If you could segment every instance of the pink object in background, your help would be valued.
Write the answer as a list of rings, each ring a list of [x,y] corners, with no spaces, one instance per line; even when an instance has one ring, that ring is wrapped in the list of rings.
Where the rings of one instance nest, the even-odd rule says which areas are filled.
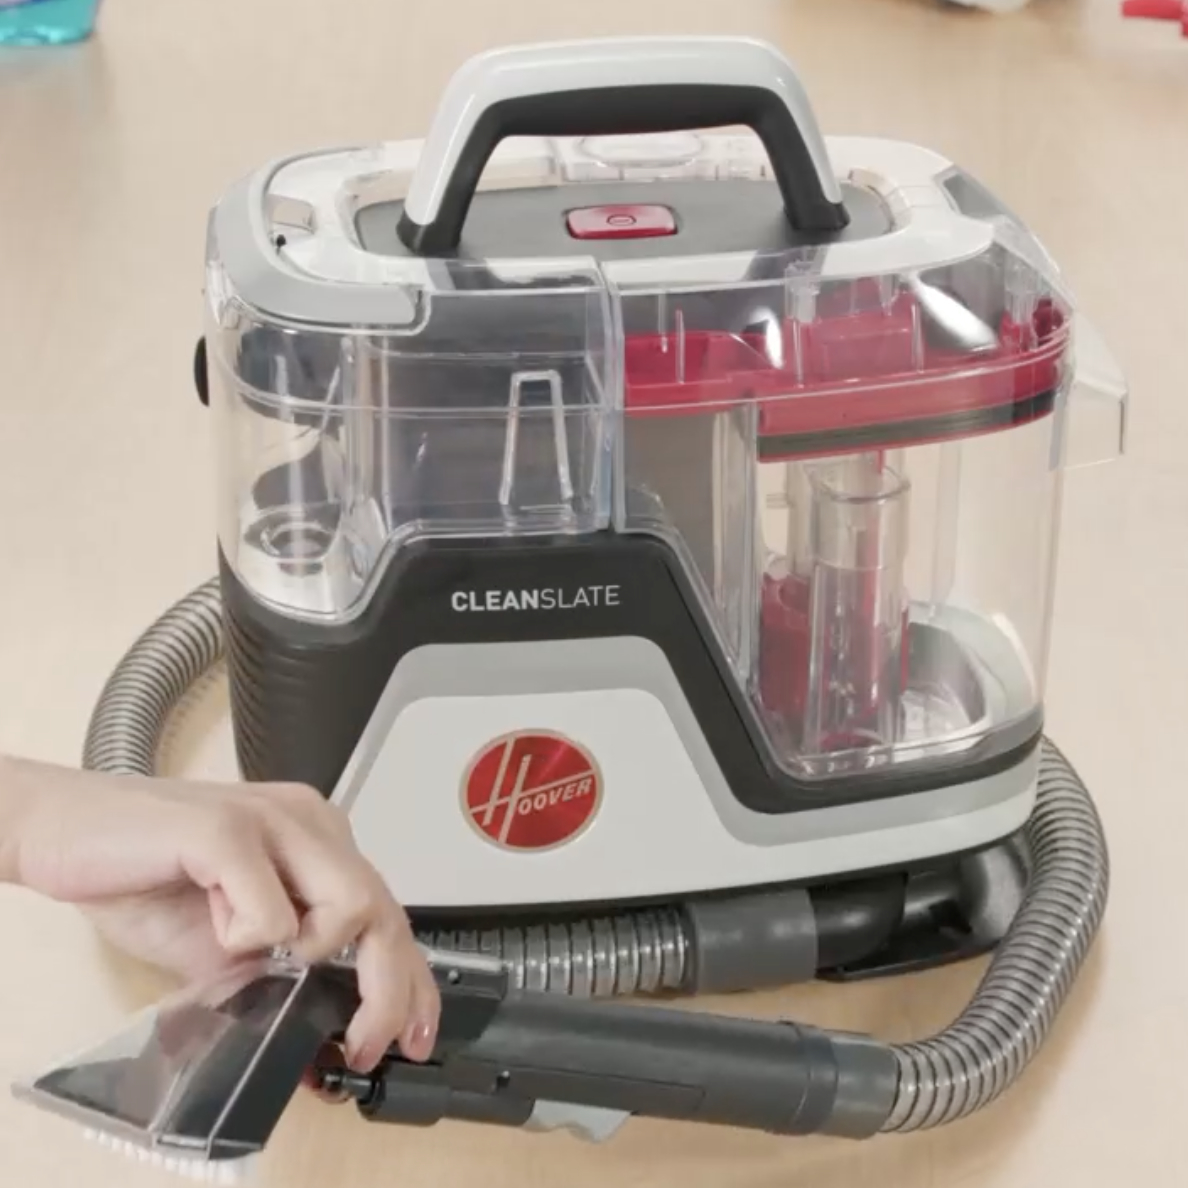
[[[1133,18],[1175,21],[1180,24],[1182,36],[1188,37],[1188,0],[1124,0],[1122,7],[1123,18]]]

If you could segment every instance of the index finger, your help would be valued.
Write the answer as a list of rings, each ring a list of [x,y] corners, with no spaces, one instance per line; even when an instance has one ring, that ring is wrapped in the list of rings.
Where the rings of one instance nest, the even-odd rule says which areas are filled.
[[[366,931],[357,944],[356,967],[360,1005],[347,1033],[346,1046],[349,1064],[360,1073],[372,1070],[393,1044],[403,1039],[411,1025],[422,1027],[428,1039],[437,1022],[436,1003],[427,1003],[420,982],[422,976],[432,982],[426,962],[415,941],[403,911],[397,915],[380,921]]]
[[[352,1066],[361,1071],[374,1066],[396,1038],[408,1059],[426,1059],[431,1053],[440,1012],[440,996],[426,960],[412,932],[408,917],[380,876],[349,839],[328,836],[287,815],[267,812],[281,870],[306,909],[292,952],[306,961],[322,960],[356,945],[356,967],[361,1003],[348,1038]]]

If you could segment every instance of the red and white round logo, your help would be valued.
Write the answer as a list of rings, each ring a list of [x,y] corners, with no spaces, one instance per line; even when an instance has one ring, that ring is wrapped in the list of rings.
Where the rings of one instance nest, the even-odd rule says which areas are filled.
[[[525,731],[506,735],[492,741],[471,762],[462,785],[462,808],[473,826],[486,840],[502,848],[527,851],[551,849],[575,839],[593,822],[601,802],[602,777],[591,754],[565,736],[542,731]]]

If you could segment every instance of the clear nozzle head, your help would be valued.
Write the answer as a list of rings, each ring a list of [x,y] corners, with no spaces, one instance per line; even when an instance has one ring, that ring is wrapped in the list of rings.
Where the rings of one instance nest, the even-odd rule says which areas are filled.
[[[352,998],[349,979],[338,969],[303,967],[280,959],[251,964],[211,984],[185,990],[144,1012],[119,1034],[13,1087],[16,1098],[81,1125],[101,1140],[171,1160],[209,1163],[240,1160],[259,1153],[325,1041],[346,1027]]]

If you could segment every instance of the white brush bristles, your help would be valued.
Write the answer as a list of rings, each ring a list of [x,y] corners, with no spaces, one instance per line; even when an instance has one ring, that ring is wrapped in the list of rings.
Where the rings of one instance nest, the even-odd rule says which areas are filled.
[[[87,1129],[84,1133],[87,1138],[107,1149],[135,1161],[158,1167],[187,1179],[199,1182],[233,1187],[246,1184],[252,1177],[257,1161],[255,1155],[233,1160],[209,1160],[199,1156],[152,1150],[96,1130]]]

